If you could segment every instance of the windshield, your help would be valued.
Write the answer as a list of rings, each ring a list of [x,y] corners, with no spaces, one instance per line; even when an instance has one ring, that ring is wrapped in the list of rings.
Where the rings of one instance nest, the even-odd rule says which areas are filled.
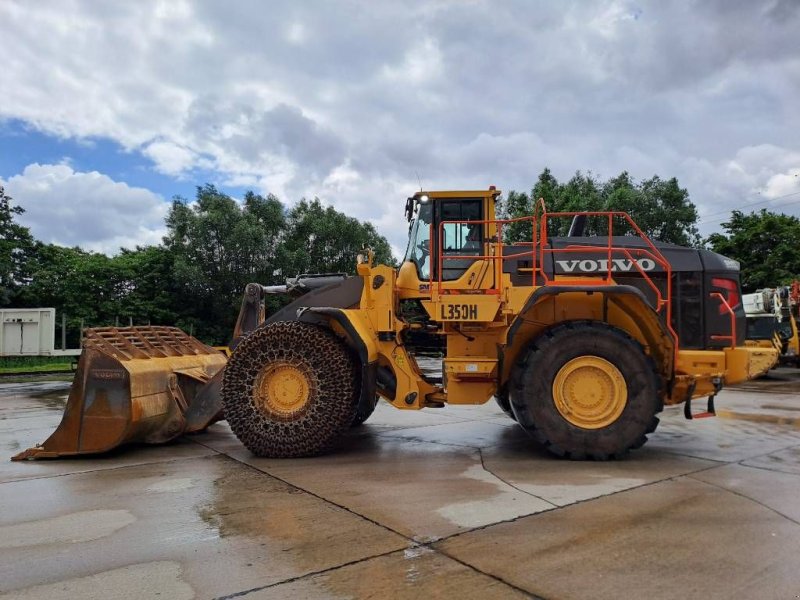
[[[432,203],[419,204],[416,216],[411,223],[408,248],[403,261],[412,261],[416,266],[418,275],[421,280],[427,280],[430,276],[430,225],[432,221]]]

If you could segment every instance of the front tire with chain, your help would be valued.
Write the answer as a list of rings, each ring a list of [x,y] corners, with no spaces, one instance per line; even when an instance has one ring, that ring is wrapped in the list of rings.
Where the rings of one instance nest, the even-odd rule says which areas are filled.
[[[581,321],[567,323],[552,328],[533,341],[517,362],[513,370],[510,404],[519,424],[535,439],[554,454],[577,460],[617,458],[645,444],[647,434],[654,431],[659,421],[656,415],[662,408],[659,392],[659,380],[654,363],[637,341],[623,331],[600,322]]]
[[[296,457],[316,455],[327,450],[353,422],[357,412],[360,387],[360,376],[356,361],[344,343],[331,331],[319,326],[300,322],[275,322],[259,328],[243,339],[226,365],[221,392],[226,417],[237,438],[255,455],[267,457]]]
[[[357,410],[350,427],[358,427],[364,423],[373,413],[380,398],[376,394],[371,401],[368,401],[364,404],[359,402]]]

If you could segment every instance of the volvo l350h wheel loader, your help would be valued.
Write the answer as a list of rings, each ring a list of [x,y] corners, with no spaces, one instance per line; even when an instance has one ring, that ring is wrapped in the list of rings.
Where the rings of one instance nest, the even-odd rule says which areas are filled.
[[[285,457],[314,455],[328,450],[346,429],[369,418],[378,397],[403,410],[485,403],[494,397],[504,411],[552,453],[574,459],[618,457],[642,445],[658,423],[657,415],[665,405],[683,404],[687,418],[712,415],[714,398],[723,386],[758,376],[775,361],[776,349],[744,347],[745,321],[736,262],[708,251],[651,242],[625,213],[548,213],[541,201],[531,217],[504,221],[495,217],[496,189],[477,191],[419,192],[406,201],[406,215],[410,222],[408,250],[399,269],[374,264],[369,251],[359,258],[355,277],[314,278],[319,285],[273,288],[249,284],[235,334],[236,343],[228,362],[194,396],[203,400],[194,410],[207,417],[222,407],[234,433],[255,455]],[[265,320],[261,309],[264,294],[289,289],[305,294]],[[530,230],[530,243],[507,243],[505,232],[512,223]],[[550,237],[554,221],[573,220],[567,237]],[[441,376],[420,367],[421,357],[440,357]],[[705,413],[691,409],[695,398],[708,398]],[[96,389],[103,385],[88,368],[85,378]],[[130,396],[134,396],[134,374],[130,372]]]
[[[235,434],[255,455],[279,457],[306,456],[326,451],[349,426],[368,417],[378,396],[403,410],[483,403],[495,397],[505,412],[552,453],[575,459],[616,457],[641,446],[656,427],[662,406],[683,403],[687,418],[714,414],[713,399],[724,385],[753,378],[774,362],[776,350],[745,347],[738,263],[708,251],[651,242],[625,213],[547,213],[542,202],[529,218],[513,220],[530,228],[532,243],[505,244],[503,231],[511,222],[495,218],[496,189],[482,191],[421,192],[408,199],[406,213],[411,223],[408,250],[399,270],[373,263],[370,255],[360,257],[356,275],[323,289],[316,297],[300,297],[240,342],[223,373],[222,394],[225,414]],[[420,355],[442,355],[442,377],[428,376],[419,366]],[[574,221],[568,237],[549,237],[549,224],[565,217]],[[699,414],[692,410],[691,399],[708,398],[707,410]],[[582,235],[588,224],[596,235]]]

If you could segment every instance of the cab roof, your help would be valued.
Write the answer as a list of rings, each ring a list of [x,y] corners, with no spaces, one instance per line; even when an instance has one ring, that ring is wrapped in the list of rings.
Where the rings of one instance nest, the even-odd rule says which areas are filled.
[[[417,200],[423,196],[435,199],[437,198],[454,199],[482,198],[489,197],[495,197],[501,194],[501,191],[496,189],[493,185],[484,190],[467,190],[445,191],[420,191],[411,196]]]

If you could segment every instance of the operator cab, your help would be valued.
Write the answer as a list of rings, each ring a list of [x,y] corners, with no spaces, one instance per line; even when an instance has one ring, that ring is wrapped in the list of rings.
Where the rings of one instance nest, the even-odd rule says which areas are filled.
[[[405,212],[409,223],[409,241],[401,269],[401,279],[411,280],[411,265],[416,280],[422,285],[432,280],[438,280],[441,268],[441,280],[453,282],[461,278],[480,257],[485,255],[491,226],[485,222],[494,219],[494,204],[498,191],[492,188],[482,191],[444,192],[420,192],[407,199]],[[438,258],[441,244],[441,265]]]

